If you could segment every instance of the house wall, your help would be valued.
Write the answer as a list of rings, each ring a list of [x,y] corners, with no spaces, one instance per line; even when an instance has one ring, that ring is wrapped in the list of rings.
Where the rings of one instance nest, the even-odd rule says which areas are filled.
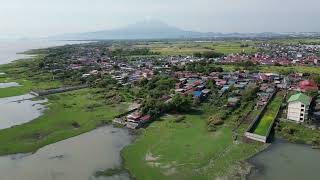
[[[304,122],[306,118],[307,120],[308,111],[308,107],[302,103],[300,102],[291,102],[290,104],[289,102],[288,108],[287,119],[298,122]]]

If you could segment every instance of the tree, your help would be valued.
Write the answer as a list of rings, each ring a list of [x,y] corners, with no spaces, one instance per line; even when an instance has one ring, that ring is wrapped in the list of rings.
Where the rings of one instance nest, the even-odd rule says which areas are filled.
[[[208,131],[215,131],[217,127],[218,126],[223,124],[224,122],[220,117],[216,116],[210,116],[207,122],[208,126]]]
[[[253,100],[256,96],[257,90],[258,92],[258,87],[254,84],[250,84],[242,93],[242,97],[243,101],[249,101]]]
[[[206,85],[207,88],[211,90],[214,90],[216,87],[216,81],[212,79],[208,79],[210,80],[207,80]]]
[[[311,77],[315,82],[316,84],[320,85],[320,75],[312,75],[312,77]]]
[[[194,54],[193,52],[193,56],[199,58],[203,57],[201,56],[203,55],[199,52],[195,52]]]
[[[190,96],[183,96],[179,94],[176,94],[172,99],[171,103],[170,101],[171,108],[172,110],[176,110],[178,112],[186,112],[190,111],[190,110],[192,106],[192,97]]]

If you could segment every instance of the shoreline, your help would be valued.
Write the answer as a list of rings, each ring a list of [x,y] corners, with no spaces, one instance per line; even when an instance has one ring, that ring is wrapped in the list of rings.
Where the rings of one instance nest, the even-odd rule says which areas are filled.
[[[26,165],[34,162],[35,167],[44,165],[44,170],[46,170],[46,165],[50,164],[48,171],[56,172],[62,164],[66,163],[71,165],[75,161],[82,161],[82,153],[88,154],[96,152],[94,158],[88,157],[88,163],[84,162],[89,169],[84,171],[83,175],[85,175],[78,179],[84,179],[92,177],[95,175],[97,167],[102,169],[117,166],[122,163],[120,152],[123,146],[126,146],[132,142],[132,135],[126,130],[115,127],[111,125],[107,125],[105,126],[99,127],[91,131],[82,134],[76,137],[71,137],[43,147],[32,153],[20,154],[22,153],[8,155],[4,156],[0,156],[1,163],[9,162],[9,165],[3,165],[2,171],[8,168],[12,168],[12,172],[10,172],[7,177],[17,177],[11,173],[16,170],[19,177],[26,171],[36,173],[37,169],[30,169],[24,166],[18,167],[11,167],[11,164],[22,164]],[[61,173],[64,172],[71,172],[66,174],[66,180],[71,174],[78,174],[72,167],[69,169],[62,169]],[[46,179],[46,173],[41,173],[32,175],[35,180]],[[85,148],[86,144],[91,144],[97,150],[90,150],[90,146],[85,153],[81,148],[77,151],[77,146]],[[91,138],[91,142],[87,142],[84,140],[90,140]]]
[[[271,153],[274,151],[273,148],[280,148],[278,147],[273,147],[275,146],[292,145],[296,146],[294,145],[302,146],[300,147],[305,148],[310,151],[314,150],[311,145],[304,143],[297,143],[291,142],[288,140],[282,137],[278,138],[277,138],[264,149],[247,159],[246,162],[251,166],[250,173],[249,171],[246,175],[246,180],[249,179],[250,176],[254,175],[260,171],[264,171],[264,167],[262,167],[258,164],[255,164],[254,159],[261,155],[262,154],[267,153]],[[319,152],[320,154],[320,151]]]

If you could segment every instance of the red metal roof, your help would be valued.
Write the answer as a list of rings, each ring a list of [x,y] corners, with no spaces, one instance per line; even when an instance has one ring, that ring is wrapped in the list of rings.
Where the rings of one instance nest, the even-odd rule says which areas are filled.
[[[299,83],[299,87],[301,91],[305,92],[311,90],[318,90],[318,86],[317,85],[314,81],[310,80],[305,80],[300,82]]]
[[[152,118],[151,117],[150,115],[146,115],[142,117],[139,119],[142,121],[148,121]]]

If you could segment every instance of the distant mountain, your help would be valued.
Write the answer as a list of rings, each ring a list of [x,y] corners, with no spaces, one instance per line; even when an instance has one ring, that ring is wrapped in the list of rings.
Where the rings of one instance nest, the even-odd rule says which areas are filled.
[[[80,33],[66,34],[58,36],[53,37],[49,37],[49,39],[70,40],[121,40],[144,39],[178,39],[183,38],[187,39],[194,38],[260,38],[282,37],[285,36],[297,36],[297,33],[292,34],[274,33],[214,33],[210,32],[206,33],[191,31],[186,31],[169,25],[160,21],[148,20],[129,25],[125,27],[112,30],[107,30],[101,31]]]

